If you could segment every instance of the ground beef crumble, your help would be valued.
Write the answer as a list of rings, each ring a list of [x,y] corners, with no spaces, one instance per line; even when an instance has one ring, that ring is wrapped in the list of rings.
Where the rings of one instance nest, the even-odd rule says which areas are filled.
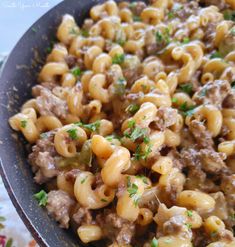
[[[46,208],[47,208],[49,215],[51,215],[57,221],[60,223],[60,227],[64,228],[68,228],[69,227],[69,223],[70,217],[69,215],[72,208],[75,204],[75,202],[66,192],[59,190],[53,190],[48,193],[48,199]]]

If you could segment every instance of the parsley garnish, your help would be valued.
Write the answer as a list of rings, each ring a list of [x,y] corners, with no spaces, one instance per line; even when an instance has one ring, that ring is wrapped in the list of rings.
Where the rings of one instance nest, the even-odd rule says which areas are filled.
[[[111,142],[111,140],[112,142],[114,138],[115,139],[119,140],[120,138],[118,135],[114,134],[112,135],[106,136],[105,139]]]
[[[180,105],[179,109],[183,112],[183,115],[188,116],[192,116],[193,115],[195,106],[192,105],[190,106],[187,105],[187,102],[185,102],[181,105]]]
[[[78,138],[77,131],[76,129],[69,129],[68,131],[67,129],[67,134],[68,132],[69,136],[72,140],[76,140]]]
[[[172,103],[176,103],[177,102],[177,98],[172,97],[174,98],[171,99]]]
[[[86,181],[87,177],[87,176],[81,180],[81,184],[82,184]]]
[[[190,41],[191,40],[187,37],[185,37],[182,42],[182,44],[188,44]]]
[[[48,198],[48,197],[47,193],[43,190],[41,190],[41,191],[35,194],[34,195],[34,199],[35,197],[38,202],[39,206],[46,206]]]
[[[79,67],[76,67],[72,69],[71,72],[75,77],[76,77],[80,76],[82,72],[81,71]]]
[[[146,138],[145,142],[149,142],[148,137],[147,139],[147,135],[148,131],[147,128],[145,128],[135,127],[131,133],[125,133],[125,136],[131,139],[133,142],[139,138],[143,137],[144,139],[146,136],[147,140]]]
[[[121,96],[125,94],[125,92],[126,82],[124,78],[119,78],[114,84],[114,90],[116,95]]]
[[[136,175],[136,177],[142,179],[142,181],[146,184],[148,184],[147,178],[143,175]]]
[[[140,108],[140,106],[136,104],[130,104],[126,109],[125,111],[131,113],[131,114],[135,114]]]
[[[191,94],[192,92],[193,87],[191,83],[185,83],[187,84],[182,84],[179,86],[182,91],[188,94]]]
[[[148,145],[146,146],[144,151],[142,151],[140,145],[138,145],[136,149],[136,152],[134,154],[134,158],[137,160],[142,160],[140,159],[146,160],[148,156],[152,151],[152,145]]]
[[[136,15],[133,16],[133,21],[136,22],[137,22],[141,21],[141,17]]]
[[[121,46],[125,46],[124,45],[126,41],[122,39],[119,39],[115,42],[117,43]]]
[[[128,122],[128,127],[130,128],[134,128],[136,123],[134,119],[130,120]]]
[[[233,214],[230,215],[231,220],[235,221],[235,213]]]
[[[186,212],[188,217],[192,217],[193,215],[193,214],[192,210],[187,210]]]
[[[158,43],[162,43],[164,42],[167,46],[170,42],[170,32],[169,28],[166,28],[162,31],[158,30],[156,33],[156,42]]]
[[[40,138],[45,139],[49,137],[49,133],[47,132],[43,133],[41,133],[40,136]]]
[[[130,178],[128,175],[127,180],[128,178],[127,185],[127,192],[129,193],[129,197],[133,199],[135,207],[136,206],[137,206],[140,199],[140,195],[137,194],[138,190],[138,186],[134,183],[131,183]]]
[[[82,29],[81,28],[80,33],[83,37],[89,37],[89,31],[84,29]]]
[[[72,27],[69,32],[69,34],[75,35],[79,35],[79,33],[75,27]]]
[[[27,120],[21,120],[20,124],[21,122],[21,127],[24,128],[27,126]]]
[[[232,36],[235,36],[235,28],[234,28],[233,29],[232,28],[230,32]]]
[[[205,97],[206,96],[207,88],[203,88],[199,94],[200,97]]]
[[[85,128],[93,132],[97,131],[98,129],[99,131],[100,124],[100,120],[97,121],[89,124],[85,124],[81,122],[75,123],[77,126]]]
[[[190,223],[185,223],[185,224],[189,230],[190,229],[192,228],[192,224]]]
[[[184,103],[180,105],[179,109],[182,111],[184,111],[184,112],[188,110],[187,102],[184,102]]]
[[[152,239],[151,246],[152,247],[158,247],[159,245],[158,246],[158,241],[155,237]]]
[[[101,201],[102,202],[108,202],[106,199],[102,198]]]
[[[119,64],[119,65],[123,63],[125,59],[125,55],[123,54],[115,54],[115,55],[112,59],[112,63],[115,64]]]
[[[235,11],[231,11],[227,10],[224,12],[224,19],[226,20],[230,20],[235,22]]]
[[[175,15],[173,11],[169,11],[171,12],[168,12],[167,17],[168,15],[168,19],[172,19],[176,16]]]
[[[133,142],[140,138],[143,138],[143,141],[146,143],[150,142],[149,141],[148,133],[148,129],[146,128],[141,128],[137,126],[136,125],[135,120],[131,120],[128,122],[128,126],[130,129],[124,132],[124,136],[131,139]]]
[[[217,51],[215,51],[215,52],[211,54],[210,59],[218,58],[222,58],[222,55]]]

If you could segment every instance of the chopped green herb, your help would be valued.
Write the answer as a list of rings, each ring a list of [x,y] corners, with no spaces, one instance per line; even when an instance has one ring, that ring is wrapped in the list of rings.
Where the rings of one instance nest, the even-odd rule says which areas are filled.
[[[131,122],[131,125],[130,125],[129,125],[130,121],[128,124],[128,125],[128,127],[132,129],[126,131],[124,134],[125,137],[130,138],[133,142],[140,138],[143,138],[144,142],[147,143],[149,142],[149,137],[147,136],[148,134],[148,129],[146,128],[141,128],[137,126],[136,128]],[[130,127],[129,126],[130,126],[132,127]]]
[[[136,7],[137,3],[138,2],[132,2],[129,4],[129,8],[132,9]]]
[[[235,11],[226,10],[225,12],[224,10],[224,19],[226,20],[230,20],[235,22]]]
[[[187,102],[184,102],[184,103],[180,105],[179,109],[182,111],[184,111],[184,112],[188,110]]]
[[[43,133],[41,133],[40,136],[41,139],[45,139],[49,137],[49,133],[47,132]]]
[[[24,128],[27,126],[27,120],[21,120],[21,127]]]
[[[174,98],[171,99],[172,103],[177,103],[177,98],[172,97]]]
[[[125,46],[124,45],[126,41],[122,39],[119,39],[115,42],[117,43],[121,46]]]
[[[143,139],[144,143],[147,144],[150,142],[150,138],[148,136],[144,136]]]
[[[128,128],[134,128],[136,124],[135,120],[133,119],[131,120],[129,120],[128,123]]]
[[[191,83],[185,83],[187,84],[182,84],[179,86],[182,91],[188,94],[191,94],[192,92],[193,87]]]
[[[35,194],[34,195],[34,199],[35,197],[38,202],[40,207],[41,206],[46,206],[48,198],[48,197],[47,193],[43,190],[41,190],[41,191]]]
[[[130,178],[128,175],[127,191],[129,193],[129,197],[133,199],[134,204],[137,208],[138,203],[140,199],[140,196],[138,194],[138,187],[135,183],[131,183]]]
[[[169,238],[163,241],[168,244],[168,243],[172,243],[172,239]]]
[[[140,145],[138,145],[136,149],[136,152],[134,154],[134,158],[137,160],[142,160],[140,159],[145,160],[146,160],[148,156],[152,151],[152,145],[148,145],[146,146],[144,151],[142,150],[141,149]]]
[[[112,141],[115,139],[119,140],[120,138],[118,135],[114,134],[112,135],[106,136],[105,139],[111,142]]]
[[[192,224],[190,223],[185,223],[185,224],[189,230],[190,229],[192,228]]]
[[[156,39],[157,43],[161,43],[163,40],[163,36],[161,32],[159,31],[157,31],[156,34]]]
[[[37,32],[36,28],[34,27],[30,29],[35,33]]]
[[[142,181],[146,184],[148,184],[148,180],[147,180],[146,176],[142,175],[136,175],[136,177],[142,179]]]
[[[187,210],[186,212],[188,217],[192,217],[193,215],[193,214],[192,210]]]
[[[100,126],[100,120],[96,120],[98,121],[89,124],[85,124],[81,122],[80,122],[74,124],[80,127],[86,128],[86,129],[91,131],[94,132],[99,130]]]
[[[67,129],[67,134],[68,132],[69,136],[72,140],[76,140],[78,137],[77,133],[77,129],[69,129],[68,131]]]
[[[188,44],[190,41],[191,40],[187,37],[185,37],[182,42],[182,44]]]
[[[158,241],[155,237],[152,239],[151,246],[152,247],[158,247],[159,245],[158,246]]]
[[[233,215],[232,213],[229,217],[231,218],[231,220],[235,221],[235,213]]]
[[[2,222],[6,220],[6,218],[2,216],[0,216],[0,222]]]
[[[83,37],[89,37],[89,31],[84,29],[82,29],[81,28],[80,33]]]
[[[130,104],[126,109],[125,111],[131,113],[131,114],[135,114],[140,108],[140,106],[136,104]]]
[[[77,27],[72,27],[69,32],[69,34],[74,35],[79,35],[79,33],[77,29],[75,28]]]
[[[81,180],[81,184],[82,184],[86,181],[87,177],[87,176]]]
[[[222,58],[222,55],[218,52],[220,51],[215,51],[215,52],[211,54],[210,59],[218,58]]]
[[[112,63],[115,64],[119,64],[119,65],[123,63],[125,59],[125,55],[123,54],[115,54],[115,55],[112,59]]]
[[[233,29],[232,28],[230,32],[232,36],[235,36],[235,28],[234,28]]]
[[[12,247],[13,241],[13,239],[11,238],[9,238],[5,246],[6,247]]]
[[[71,72],[75,77],[76,77],[80,76],[82,72],[81,71],[79,67],[76,67],[72,69]]]
[[[106,199],[102,198],[101,201],[102,202],[108,202]]]
[[[141,21],[141,17],[136,15],[133,16],[133,21],[136,22],[140,22]]]
[[[180,105],[179,109],[182,111],[185,116],[192,116],[193,115],[195,106],[192,105],[190,106],[187,105],[187,102],[184,102],[184,103]]]
[[[121,78],[119,78],[114,84],[114,91],[115,95],[121,96],[125,94],[126,84],[127,84],[125,79]]]
[[[167,17],[168,15],[168,19],[172,19],[175,18],[175,15],[173,11],[169,11],[171,12],[168,12]]]
[[[203,88],[199,94],[200,97],[205,97],[207,92],[207,88]]]

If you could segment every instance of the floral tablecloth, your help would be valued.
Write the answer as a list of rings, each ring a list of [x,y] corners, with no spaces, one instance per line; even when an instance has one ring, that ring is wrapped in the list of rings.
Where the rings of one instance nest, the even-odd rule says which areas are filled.
[[[34,247],[38,246],[33,238],[26,228],[24,224],[18,215],[10,199],[4,186],[0,175],[0,247]],[[3,59],[5,55],[0,54],[0,67],[1,67]]]
[[[12,203],[11,202],[9,197],[3,184],[1,177],[0,178],[0,247],[34,247],[38,246],[28,231],[20,218],[17,213]]]

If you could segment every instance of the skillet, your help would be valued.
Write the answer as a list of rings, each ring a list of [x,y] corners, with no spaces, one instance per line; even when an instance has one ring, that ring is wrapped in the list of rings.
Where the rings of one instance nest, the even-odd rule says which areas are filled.
[[[0,75],[0,173],[9,195],[18,213],[33,236],[40,246],[47,247],[85,246],[78,242],[78,237],[70,231],[66,231],[59,228],[58,224],[48,216],[46,210],[39,207],[35,199],[33,199],[33,195],[41,189],[33,180],[33,176],[30,166],[27,161],[27,144],[23,138],[10,129],[8,122],[9,117],[19,111],[20,107],[25,101],[31,97],[31,87],[37,83],[37,75],[46,58],[47,51],[55,37],[56,30],[60,22],[63,15],[67,13],[74,16],[78,25],[81,25],[84,19],[88,14],[91,7],[96,4],[104,2],[104,0],[66,0],[59,4],[53,8],[32,25],[19,41],[10,54],[5,62]]]

